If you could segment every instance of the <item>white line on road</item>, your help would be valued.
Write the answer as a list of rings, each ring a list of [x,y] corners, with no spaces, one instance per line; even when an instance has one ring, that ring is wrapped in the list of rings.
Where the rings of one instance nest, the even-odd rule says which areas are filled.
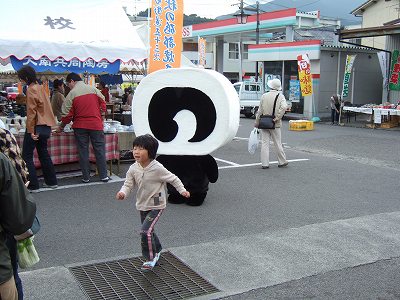
[[[239,164],[229,161],[217,158],[213,158],[217,161],[219,161],[224,163],[229,164],[233,166],[240,166]]]
[[[61,186],[60,186],[56,189],[46,188],[42,188],[41,187],[40,192],[45,192],[59,190],[74,188],[79,187],[84,187],[98,185],[103,185],[108,183],[106,183],[101,182],[97,181],[97,182],[84,183]],[[217,161],[219,161],[223,163],[229,164],[229,166],[222,166],[217,168],[219,169],[223,169],[240,168],[261,165],[261,163],[257,163],[245,164],[241,165],[233,162],[217,158],[213,158]],[[121,182],[125,181],[125,179],[115,175],[111,176],[112,180],[109,181],[108,184],[111,183]],[[290,162],[296,162],[307,161],[310,159],[295,159],[291,160],[287,160]],[[273,161],[269,163],[272,164],[278,164],[278,162],[277,161]]]
[[[237,165],[223,166],[217,168],[219,169],[223,169],[238,168],[254,166],[261,165],[261,163],[254,163],[250,164]],[[309,161],[309,159],[295,159],[291,160],[288,160],[288,162],[294,162]],[[273,161],[269,163],[272,164],[278,164],[278,161]]]

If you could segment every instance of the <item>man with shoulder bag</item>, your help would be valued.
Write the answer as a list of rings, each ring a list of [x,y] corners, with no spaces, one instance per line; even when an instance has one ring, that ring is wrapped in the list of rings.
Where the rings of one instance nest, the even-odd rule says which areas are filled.
[[[9,251],[6,245],[6,234],[21,235],[30,229],[34,220],[36,212],[36,204],[30,201],[31,197],[21,177],[11,162],[4,154],[0,152],[0,300],[17,300],[18,296],[13,275],[13,271],[10,258]]]
[[[262,95],[260,102],[258,111],[256,115],[255,127],[260,129],[261,137],[261,164],[263,169],[269,169],[269,148],[270,138],[273,142],[278,156],[278,167],[286,167],[288,164],[283,148],[281,140],[281,120],[287,108],[286,100],[283,94],[280,93],[281,87],[281,81],[278,78],[268,81],[267,84],[270,90]]]

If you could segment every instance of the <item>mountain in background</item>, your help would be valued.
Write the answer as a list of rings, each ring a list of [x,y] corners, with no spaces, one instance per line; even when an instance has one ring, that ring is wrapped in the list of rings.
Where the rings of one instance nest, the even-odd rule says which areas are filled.
[[[216,20],[199,16],[196,14],[192,14],[188,15],[184,14],[184,23],[183,25],[185,26],[202,23],[212,21]],[[147,17],[148,15],[148,9],[144,10],[146,11],[142,11],[138,13],[138,16]]]
[[[295,8],[299,11],[307,12],[319,10],[322,17],[338,18],[341,22],[342,26],[361,24],[362,20],[358,17],[356,17],[350,13],[350,12],[358,7],[362,4],[366,2],[366,0],[303,0],[275,0],[263,5],[264,0],[260,0],[260,13],[281,10],[289,8]],[[217,19],[224,19],[232,17],[232,14],[217,17]],[[254,14],[254,12],[246,11],[250,14]],[[256,7],[255,4],[250,7]]]

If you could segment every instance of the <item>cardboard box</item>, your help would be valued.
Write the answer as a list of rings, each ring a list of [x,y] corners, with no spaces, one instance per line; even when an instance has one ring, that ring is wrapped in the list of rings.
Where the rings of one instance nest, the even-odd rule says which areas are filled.
[[[303,120],[290,120],[289,123],[289,130],[296,131],[307,131],[314,130],[314,123],[313,121]]]

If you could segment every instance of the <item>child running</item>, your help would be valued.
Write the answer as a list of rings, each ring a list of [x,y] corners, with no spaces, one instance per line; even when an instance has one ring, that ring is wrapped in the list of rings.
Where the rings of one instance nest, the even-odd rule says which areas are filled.
[[[141,242],[142,254],[146,260],[142,267],[142,270],[151,270],[156,264],[159,259],[162,248],[159,240],[154,231],[154,227],[166,206],[166,183],[172,184],[181,195],[187,198],[191,195],[185,188],[180,179],[175,175],[167,170],[162,164],[155,160],[158,147],[158,141],[148,133],[146,135],[138,136],[133,142],[133,155],[136,162],[132,164],[127,172],[124,184],[116,195],[116,200],[125,200],[133,188],[137,187],[136,198],[136,207],[140,214],[142,227],[141,228]]]

